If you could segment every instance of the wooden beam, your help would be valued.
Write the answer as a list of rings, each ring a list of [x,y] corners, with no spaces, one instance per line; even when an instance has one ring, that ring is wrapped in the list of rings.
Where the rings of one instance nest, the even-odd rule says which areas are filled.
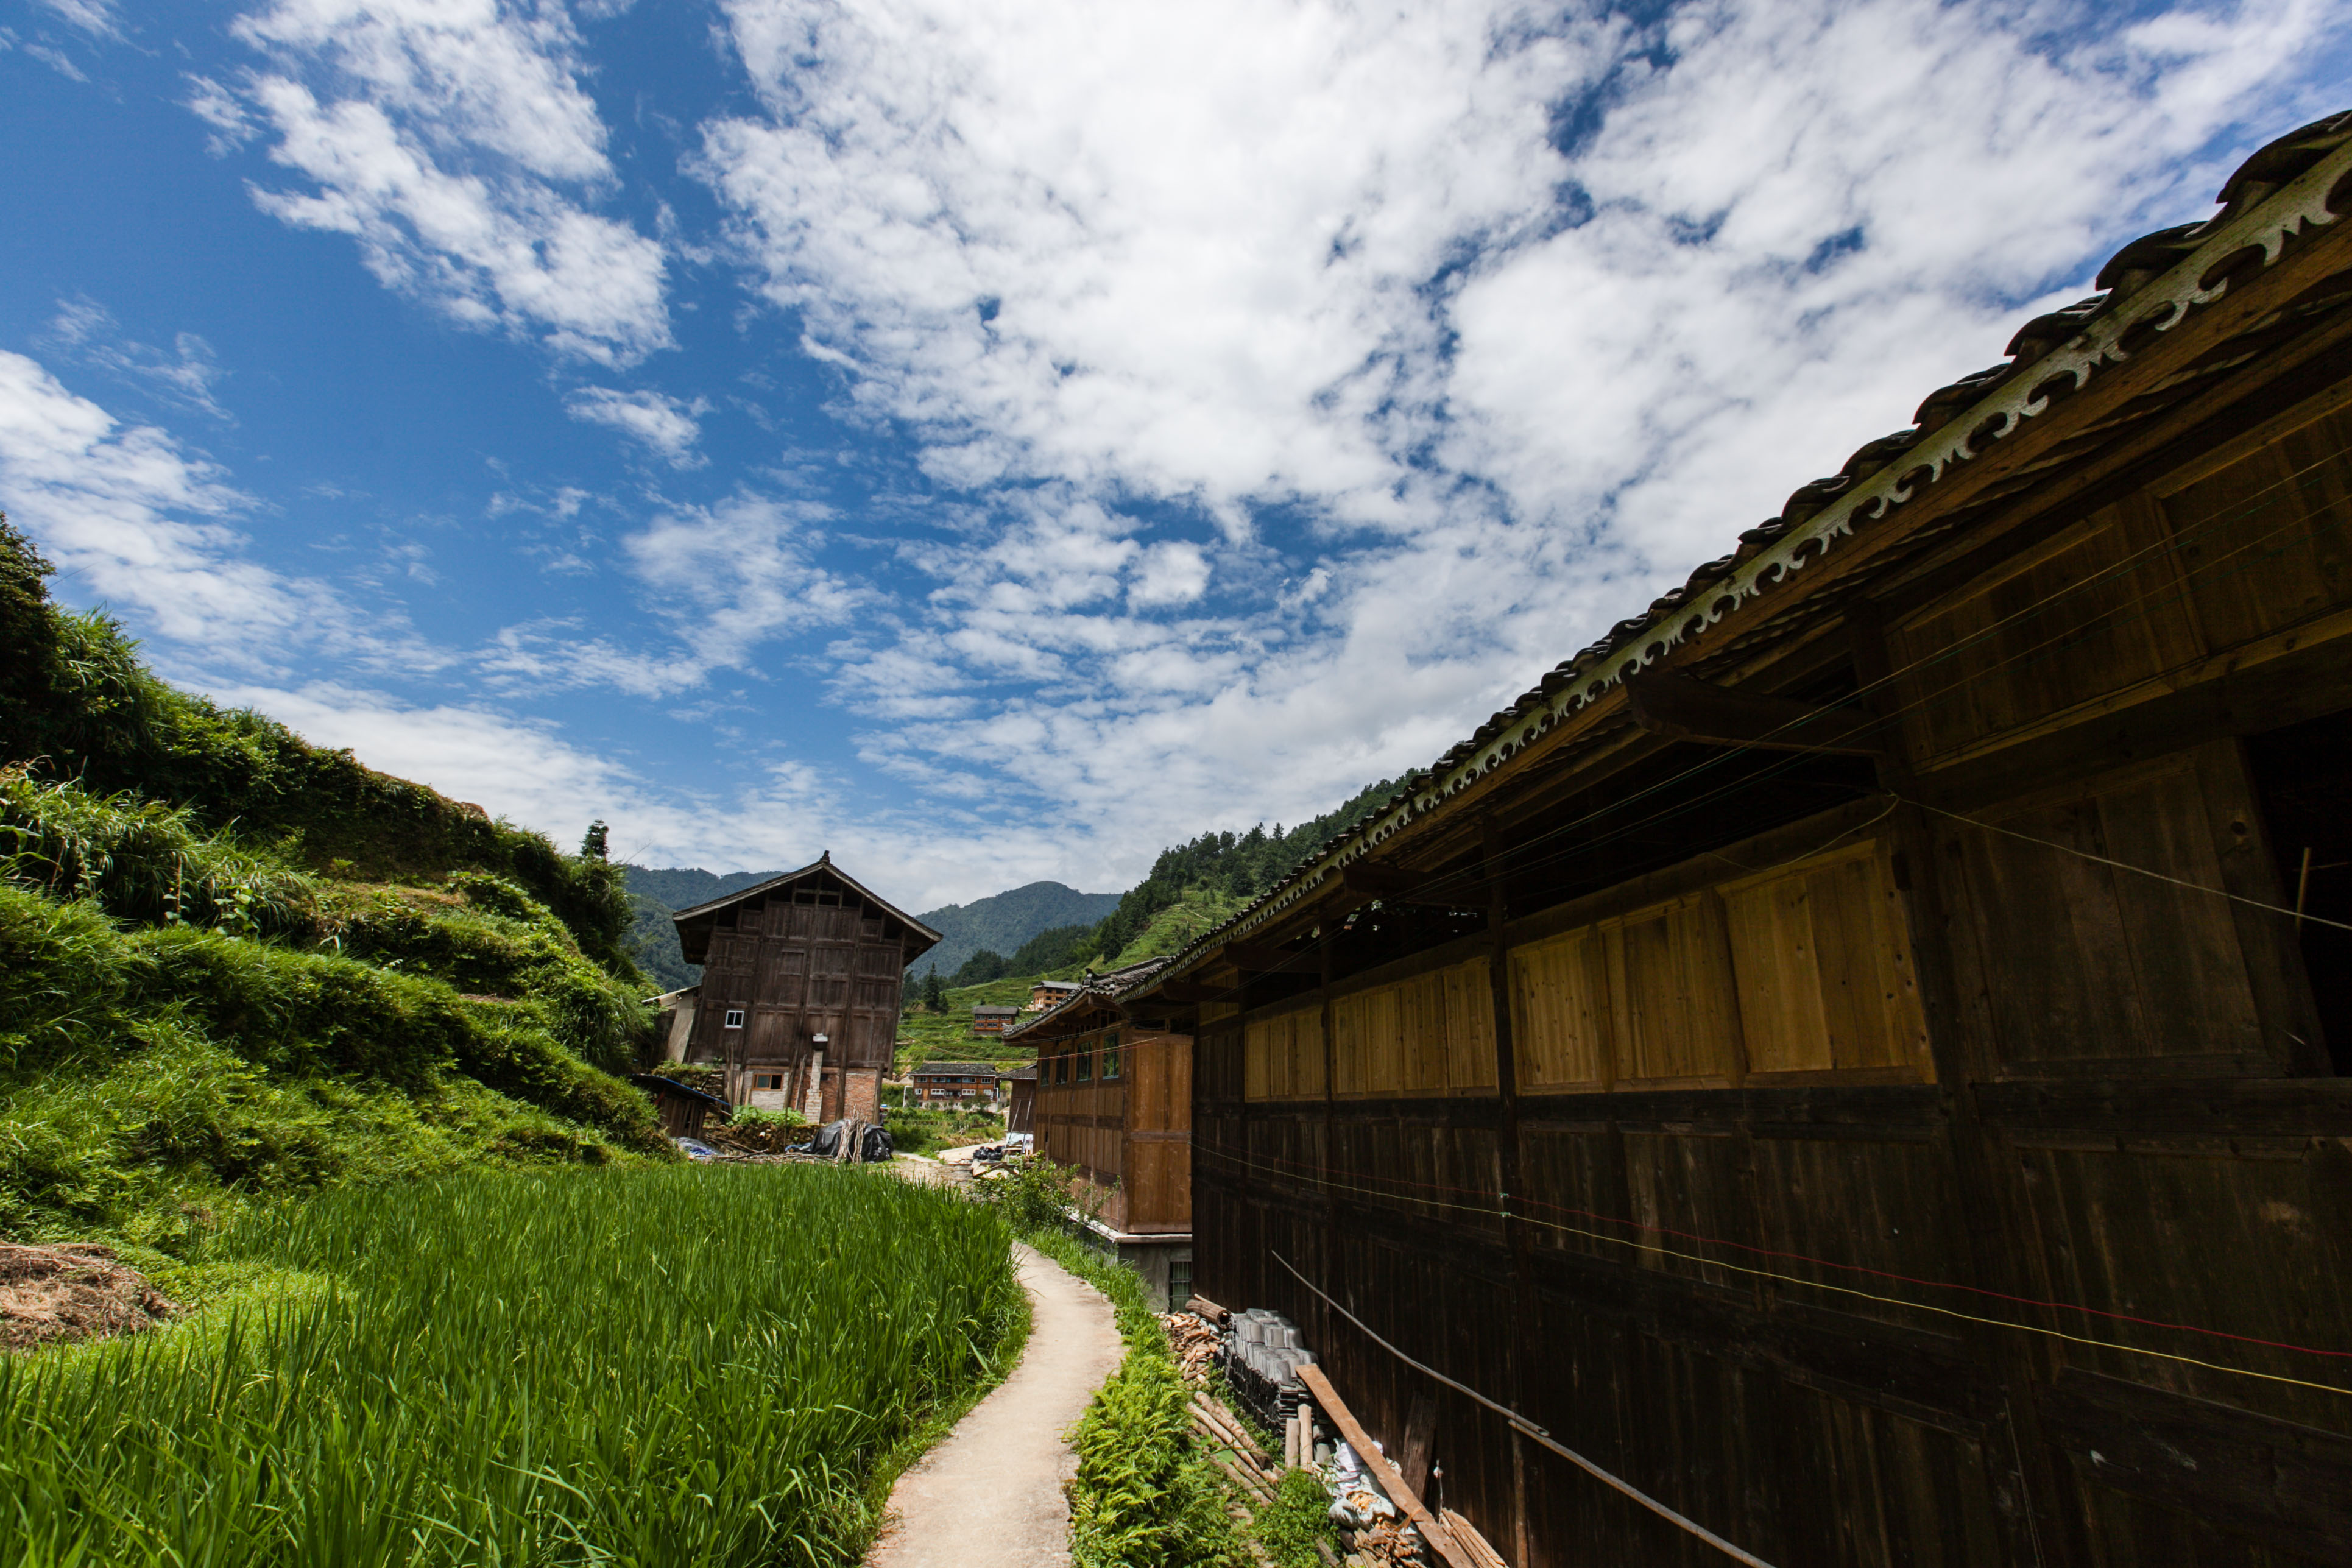
[[[1136,1001],[1147,997],[1155,997],[1171,1005],[1197,1005],[1203,1002],[1226,999],[1231,994],[1230,988],[1215,986],[1187,980],[1169,980],[1146,988],[1136,995]]]
[[[1372,898],[1387,899],[1402,895],[1419,884],[1423,879],[1395,865],[1370,859],[1358,859],[1342,867],[1341,882],[1349,891]]]
[[[1817,709],[1809,704],[1719,687],[1669,670],[1642,670],[1623,678],[1630,710],[1641,728],[1669,738],[1759,749],[1871,756],[1885,755],[1885,746],[1864,737],[1879,721],[1866,712]]]
[[[1297,1368],[1298,1374],[1318,1405],[1381,1485],[1391,1502],[1415,1525],[1431,1546],[1453,1568],[1479,1568],[1479,1564],[1457,1542],[1449,1529],[1433,1517],[1370,1437],[1317,1364],[1310,1363]]]

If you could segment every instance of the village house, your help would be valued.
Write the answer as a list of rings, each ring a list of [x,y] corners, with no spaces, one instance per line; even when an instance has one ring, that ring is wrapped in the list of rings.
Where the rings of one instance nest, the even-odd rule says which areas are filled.
[[[976,1037],[993,1037],[1003,1036],[1009,1026],[1021,1016],[1022,1008],[1007,1005],[973,1005],[972,1010],[971,1034]]]
[[[1192,1043],[1189,1036],[1170,1030],[1164,1017],[1124,1012],[1112,996],[1118,984],[1132,984],[1160,965],[1153,961],[1097,979],[1093,985],[1008,1032],[1008,1039],[1034,1048],[1037,1055],[1032,1131],[1037,1155],[1077,1170],[1087,1184],[1077,1206],[1092,1216],[1080,1237],[1137,1270],[1158,1310],[1182,1302],[1192,1292],[1191,1152]]]
[[[1032,1012],[1042,1011],[1076,994],[1081,988],[1081,983],[1074,981],[1040,980],[1034,983],[1027,1010]]]
[[[1040,1139],[1123,1181],[1124,1212],[1182,1213],[1171,1179],[1132,1167],[1136,1044],[1193,1036],[1190,1211],[1201,1291],[1223,1305],[1281,1310],[1368,1426],[1519,1567],[1725,1561],[1700,1529],[1770,1564],[2343,1564],[2352,1552],[2352,115],[2273,142],[2230,178],[2215,217],[2126,245],[2084,301],[2023,323],[2001,362],[1927,395],[1910,427],[1864,445],[1676,586],[1558,666],[1279,886],[1148,978],[1064,1005],[1017,1033],[1057,1065],[1037,1091]]]
[[[673,915],[687,962],[705,966],[700,984],[663,997],[667,1058],[722,1066],[727,1100],[735,1105],[798,1110],[818,1123],[845,1117],[877,1122],[881,1078],[891,1068],[898,1030],[902,971],[941,937],[834,867],[827,852],[816,863]]]
[[[909,1077],[917,1104],[968,1104],[976,1100],[993,1100],[999,1073],[992,1064],[986,1062],[929,1062],[917,1065]]]

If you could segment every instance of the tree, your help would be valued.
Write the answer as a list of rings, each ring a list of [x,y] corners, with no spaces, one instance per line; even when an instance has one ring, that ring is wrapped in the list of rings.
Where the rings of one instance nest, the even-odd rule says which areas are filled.
[[[923,1005],[935,1014],[944,1014],[947,1010],[946,988],[935,963],[927,971],[922,986]]]
[[[604,821],[598,819],[591,824],[583,838],[581,853],[582,858],[601,861],[608,859],[608,827]]]

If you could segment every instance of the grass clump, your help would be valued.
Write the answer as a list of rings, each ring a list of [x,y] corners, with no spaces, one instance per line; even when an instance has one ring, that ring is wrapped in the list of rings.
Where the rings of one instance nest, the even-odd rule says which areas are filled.
[[[475,1172],[415,1186],[344,1190],[262,1210],[219,1237],[190,1279],[216,1301],[187,1323],[123,1342],[0,1361],[0,1559],[17,1568],[71,1564],[633,1564],[654,1568],[854,1563],[877,1521],[890,1466],[998,1371],[1026,1321],[999,1222],[982,1209],[878,1173],[792,1166],[619,1171],[546,1177]]]
[[[1003,1137],[1004,1130],[1003,1119],[989,1112],[941,1107],[909,1109],[893,1107],[886,1110],[885,1121],[898,1152],[931,1155],[941,1150]]]
[[[1248,1531],[1252,1539],[1277,1568],[1319,1568],[1323,1559],[1318,1550],[1318,1543],[1338,1553],[1340,1544],[1338,1531],[1328,1516],[1332,1500],[1321,1479],[1311,1470],[1296,1467],[1286,1470],[1277,1484],[1275,1500],[1258,1510]]]

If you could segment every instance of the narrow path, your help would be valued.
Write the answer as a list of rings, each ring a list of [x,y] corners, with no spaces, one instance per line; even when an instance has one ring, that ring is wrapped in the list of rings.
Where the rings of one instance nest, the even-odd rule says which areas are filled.
[[[968,1568],[980,1563],[1013,1568],[1068,1568],[1068,1510],[1063,1487],[1075,1474],[1076,1458],[1064,1436],[1123,1356],[1110,1305],[1102,1295],[1033,1249],[1014,1246],[1018,1277],[1032,1301],[1033,1327],[1019,1365],[937,1447],[898,1479],[889,1499],[892,1521],[866,1560],[867,1568]]]

